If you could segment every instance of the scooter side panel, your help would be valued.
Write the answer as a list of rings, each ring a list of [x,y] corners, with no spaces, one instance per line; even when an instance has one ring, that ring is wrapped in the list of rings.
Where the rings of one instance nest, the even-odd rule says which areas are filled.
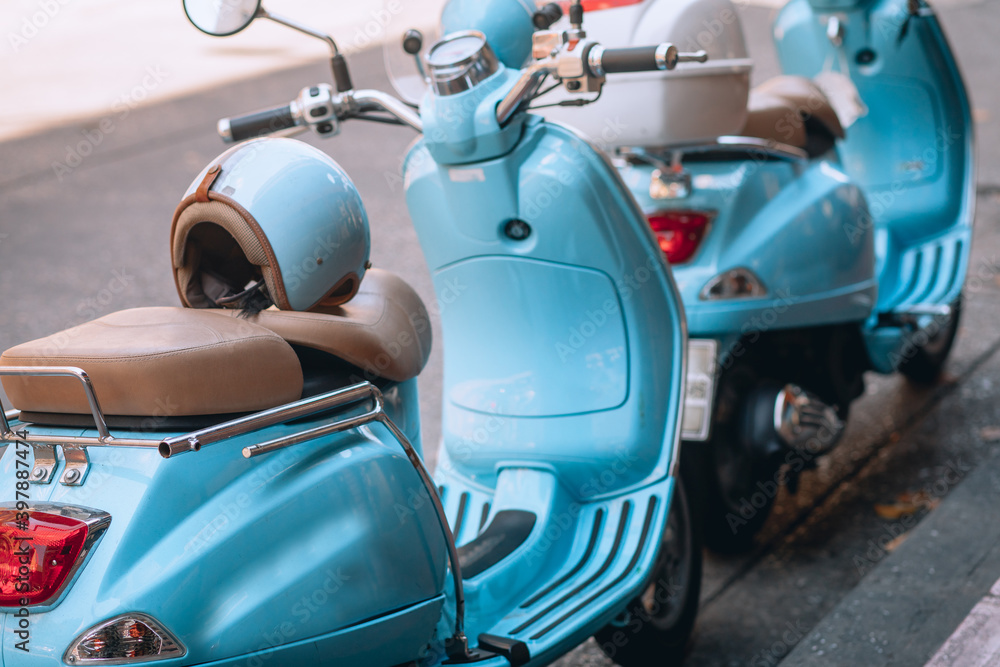
[[[203,664],[207,667],[263,667],[267,665],[294,667],[369,667],[373,665],[400,665],[409,662],[424,649],[427,640],[426,633],[419,630],[435,623],[440,616],[444,601],[443,596],[324,636],[294,642],[285,646],[277,653],[266,651]],[[483,667],[498,667],[495,663],[477,663]],[[509,663],[503,661],[498,664],[507,667]],[[171,661],[158,664],[170,665]]]
[[[838,146],[846,171],[862,188],[869,201],[873,223],[890,234],[886,253],[899,253],[950,230],[965,229],[969,235],[974,211],[974,148],[970,106],[962,78],[937,18],[929,10],[910,15],[907,0],[881,0],[869,3],[855,3],[834,14],[824,1],[793,0],[783,9],[775,24],[775,43],[784,72],[810,77],[832,72],[847,76],[856,87],[864,113],[846,129],[846,139]],[[835,14],[843,27],[843,44],[837,48],[825,35],[828,23]],[[896,275],[880,276],[891,292]]]
[[[99,508],[112,514],[111,525],[63,602],[51,611],[31,616],[31,662],[24,662],[9,636],[3,638],[4,655],[26,665],[56,665],[73,639],[97,622],[129,611],[147,612],[180,638],[189,651],[184,659],[170,664],[196,664],[264,651],[275,665],[298,664],[281,658],[286,646],[437,598],[444,591],[445,557],[444,541],[429,503],[414,503],[424,487],[399,447],[379,425],[298,445],[251,461],[240,456],[241,447],[308,428],[307,423],[277,427],[166,461],[153,450],[91,448],[91,473],[83,487],[31,486],[32,500]],[[403,622],[414,652],[431,637],[435,625],[410,621]],[[5,456],[2,493],[13,498],[13,457]]]
[[[503,157],[462,167],[438,166],[421,140],[411,151],[404,167],[409,208],[436,285],[446,343],[445,396],[454,396],[466,366],[479,367],[487,356],[493,369],[522,368],[526,348],[541,366],[533,371],[547,380],[534,388],[578,395],[580,386],[621,385],[625,358],[614,332],[623,327],[627,354],[627,390],[622,404],[579,401],[582,414],[564,415],[565,398],[554,398],[557,409],[538,410],[531,416],[500,416],[487,399],[461,406],[451,399],[444,404],[444,443],[455,469],[489,488],[502,461],[527,461],[556,468],[574,494],[591,497],[664,476],[673,457],[684,364],[684,318],[670,273],[643,217],[612,166],[584,140],[566,128],[531,117],[515,150]],[[507,265],[512,275],[532,261],[600,277],[597,289],[556,279],[529,282],[447,280],[455,267]],[[461,314],[471,308],[458,303],[470,299],[479,309],[510,302],[515,289],[523,312],[537,314],[537,323],[528,328],[525,317],[489,319],[496,329],[487,341],[463,338]],[[599,474],[621,460],[626,468],[606,485],[599,482]],[[506,232],[513,220],[527,223],[531,233],[519,240]],[[573,329],[584,337],[587,357],[578,361]],[[512,377],[508,389],[523,395],[533,389]],[[591,316],[611,300],[605,321]],[[564,341],[569,352],[562,358],[552,341]],[[566,374],[568,360],[580,371]],[[495,387],[489,396],[497,397],[505,387]]]
[[[606,274],[548,262],[493,257],[460,262],[438,272],[438,281],[475,290],[480,285],[503,284],[508,288],[492,295],[492,299],[458,298],[448,307],[455,320],[450,331],[462,340],[475,340],[490,350],[506,347],[510,330],[534,330],[534,340],[522,347],[519,355],[483,355],[463,359],[462,363],[449,366],[451,389],[446,398],[457,407],[507,417],[536,417],[579,414],[616,408],[626,400],[628,385],[628,351],[620,303],[612,280]],[[560,303],[546,303],[546,310],[540,312],[531,296],[543,284],[554,293],[575,294],[576,298]],[[561,373],[551,373],[551,361],[554,354],[561,363]],[[542,320],[548,324],[543,329],[537,326]],[[580,310],[588,315],[581,323]]]
[[[672,267],[683,298],[691,336],[715,336],[723,333],[795,328],[845,322],[860,322],[866,320],[876,299],[874,229],[857,223],[867,218],[867,208],[861,192],[835,163],[824,159],[801,163],[755,160],[740,161],[688,161],[684,167],[691,172],[694,188],[688,199],[655,200],[648,193],[653,167],[633,164],[622,171],[647,214],[669,209],[690,209],[711,212],[714,216],[700,248],[689,262]],[[770,292],[760,299],[705,300],[701,292],[712,279],[730,269],[749,268]]]
[[[929,7],[919,7],[913,15],[907,0],[879,0],[867,3],[845,2],[837,17],[843,26],[843,45],[837,47],[824,36],[832,14],[829,0],[793,0],[783,9],[775,25],[776,48],[785,71],[811,77],[830,70],[847,76],[856,86],[864,114],[850,127],[840,149],[847,171],[861,184],[870,203],[872,225],[876,227],[880,292],[876,311],[892,317],[952,303],[960,296],[967,272],[975,208],[975,151],[969,99],[960,72],[940,24]],[[882,326],[874,316],[864,332],[873,367],[882,372],[893,372],[901,359],[900,348],[908,343],[905,329],[896,325]]]

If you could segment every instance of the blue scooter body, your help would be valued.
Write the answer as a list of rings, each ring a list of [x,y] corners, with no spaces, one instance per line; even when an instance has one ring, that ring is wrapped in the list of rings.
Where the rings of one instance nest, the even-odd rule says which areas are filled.
[[[408,205],[438,292],[445,347],[443,441],[437,472],[459,546],[470,542],[502,512],[525,511],[537,516],[530,536],[501,565],[466,577],[469,635],[484,632],[523,640],[541,665],[608,622],[643,583],[657,550],[671,496],[685,358],[684,317],[672,278],[638,207],[605,157],[572,131],[526,114],[500,129],[493,111],[518,73],[503,69],[474,90],[442,99],[429,94],[423,103],[424,137],[409,151],[404,168]],[[531,228],[526,238],[514,239],[509,226],[521,220]],[[598,578],[593,571],[602,560],[607,562]]]
[[[810,78],[832,71],[852,81],[867,112],[846,128],[846,138],[837,140],[835,131],[806,151],[771,140],[741,137],[673,139],[618,150],[620,175],[647,216],[691,210],[710,219],[694,255],[671,267],[684,303],[691,340],[691,362],[682,433],[683,439],[708,443],[685,448],[685,472],[702,480],[706,542],[718,550],[746,550],[765,519],[775,494],[759,495],[762,488],[777,488],[783,465],[792,480],[838,441],[849,403],[863,392],[863,372],[904,372],[928,381],[951,347],[968,263],[975,194],[973,136],[968,99],[957,65],[935,16],[922,0],[791,0],[779,13],[773,30],[783,73]],[[676,45],[713,43],[708,28],[739,30],[737,14],[729,3],[706,3],[703,15],[686,2],[678,11]],[[441,18],[445,32],[471,28],[485,31],[493,42],[519,43],[528,27],[512,21],[491,21],[488,12],[468,10],[463,0],[451,0]],[[601,25],[602,12],[610,25],[656,27],[657,16],[674,16],[667,0],[585,14],[584,29]],[[778,418],[787,396],[798,393],[800,404],[825,418],[803,429],[781,429]],[[781,122],[800,128],[818,107],[804,107],[765,121],[775,123],[773,135],[793,135]],[[708,289],[735,274],[759,288],[721,297]],[[664,92],[658,94],[648,113],[698,114],[698,107],[661,108]],[[505,15],[516,8],[513,0],[487,2]],[[930,341],[936,361],[913,364]],[[623,123],[637,123],[635,110],[622,108]],[[677,74],[678,82],[697,75],[697,65]],[[604,101],[607,122],[614,120],[615,107]],[[597,133],[599,113],[584,126]],[[766,501],[750,506],[755,493]],[[630,24],[619,13],[632,11]]]
[[[673,207],[716,212],[707,236],[691,261],[672,267],[685,304],[691,336],[723,341],[721,360],[746,333],[859,322],[873,369],[893,373],[913,332],[899,323],[912,310],[919,326],[927,326],[927,310],[952,303],[959,297],[967,270],[975,197],[973,138],[968,99],[953,57],[936,18],[930,13],[908,19],[906,0],[875,2],[833,2],[794,0],[783,8],[775,24],[776,44],[784,73],[810,77],[831,68],[849,75],[869,111],[847,129],[835,152],[809,160],[764,160],[752,151],[741,161],[684,161],[695,185],[689,198],[665,201],[652,198],[649,187],[655,167],[636,163],[623,168],[623,177],[647,214]],[[772,292],[764,299],[705,301],[699,293],[714,276],[736,267],[750,267]],[[844,44],[836,48],[826,36],[826,21],[835,15],[844,27]],[[877,56],[870,65],[859,64],[857,55],[869,49]],[[899,108],[907,109],[904,123],[898,114]]]
[[[445,545],[429,503],[413,503],[413,489],[421,488],[418,477],[400,450],[377,426],[309,442],[253,461],[239,456],[239,448],[325,422],[316,418],[306,425],[276,427],[191,455],[165,460],[154,450],[90,447],[91,470],[82,486],[30,485],[30,503],[56,503],[101,509],[111,514],[111,524],[61,603],[46,612],[31,610],[27,653],[16,648],[19,618],[4,612],[3,664],[29,667],[61,665],[69,643],[97,622],[133,611],[149,614],[180,639],[187,652],[183,658],[157,661],[164,665],[323,664],[317,656],[337,656],[336,665],[396,664],[413,658],[427,642],[444,603]],[[386,392],[388,412],[412,440],[420,441],[415,379]],[[2,457],[2,495],[14,499],[17,457],[11,444]],[[31,426],[31,435],[66,434],[66,429]],[[149,437],[149,433],[114,432],[117,438]],[[58,480],[66,465],[62,460],[52,477]],[[77,429],[71,435],[97,435]]]
[[[705,238],[691,261],[672,267],[683,297],[691,336],[724,339],[773,328],[799,328],[867,320],[879,289],[875,274],[875,234],[871,226],[851,234],[844,222],[867,218],[868,207],[861,191],[847,176],[833,154],[819,160],[771,159],[760,157],[754,160],[685,162],[697,185],[690,196],[677,203],[651,198],[649,186],[654,168],[648,165],[634,165],[623,174],[641,206],[650,214],[676,206],[715,213]],[[748,267],[770,292],[763,298],[706,301],[701,293],[712,279],[730,269]]]
[[[775,23],[776,48],[784,72],[810,77],[831,68],[851,77],[868,112],[856,121],[837,147],[847,175],[860,186],[869,202],[871,216],[849,228],[853,234],[863,233],[867,225],[876,231],[878,303],[864,333],[874,369],[891,373],[899,363],[906,331],[892,322],[905,314],[952,303],[959,297],[967,271],[975,207],[974,135],[968,94],[948,42],[932,9],[922,2],[914,16],[906,0],[863,2],[844,0],[794,0],[783,8]],[[822,35],[829,20],[835,15],[843,27],[843,45],[836,46]]]
[[[679,294],[641,211],[604,155],[569,130],[522,113],[501,129],[495,117],[496,103],[513,87],[519,72],[503,68],[467,94],[424,100],[425,136],[413,146],[404,165],[407,201],[437,287],[446,342],[444,432],[437,479],[458,544],[471,548],[465,570],[468,636],[485,632],[525,643],[534,666],[548,663],[621,614],[648,580],[662,541],[674,489],[686,355],[685,322]],[[147,612],[181,641],[184,657],[159,661],[160,665],[359,665],[439,664],[450,630],[455,590],[446,578],[446,544],[420,479],[393,438],[379,423],[312,440],[258,459],[240,459],[239,449],[330,421],[319,415],[302,424],[274,426],[183,457],[163,460],[151,450],[92,447],[90,475],[81,486],[31,485],[32,502],[69,503],[110,512],[111,524],[60,605],[31,616],[31,654],[17,651],[13,610],[4,610],[3,664],[58,666],[73,639],[99,622],[125,612]],[[387,392],[387,412],[411,441],[420,443],[415,380]],[[527,532],[507,552],[488,549],[492,526],[514,517]],[[14,499],[16,456],[13,444],[4,456],[0,495]],[[31,433],[96,437],[91,430],[30,426]],[[289,201],[309,195],[289,182]],[[529,226],[530,234],[510,232],[512,220]],[[505,666],[509,660],[497,657],[475,664]],[[117,438],[149,436],[115,432]]]

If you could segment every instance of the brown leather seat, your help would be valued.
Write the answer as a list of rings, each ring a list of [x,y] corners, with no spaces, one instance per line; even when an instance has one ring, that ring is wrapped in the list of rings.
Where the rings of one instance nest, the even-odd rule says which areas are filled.
[[[368,271],[357,295],[343,306],[308,312],[268,310],[247,320],[234,310],[178,308],[143,308],[118,312],[43,339],[19,345],[0,356],[0,366],[70,366],[83,368],[91,377],[104,413],[117,416],[186,416],[252,412],[299,400],[303,390],[303,369],[291,344],[320,350],[359,367],[367,380],[385,379],[400,382],[416,377],[429,359],[432,337],[430,319],[422,300],[408,284],[391,273],[374,269]],[[3,386],[16,409],[31,413],[90,414],[83,390],[76,378],[2,377]]]
[[[361,369],[366,380],[381,378],[400,382],[416,377],[426,364],[431,350],[432,338],[430,318],[422,300],[405,281],[391,273],[371,268],[366,274],[357,294],[351,301],[340,306],[303,312],[268,309],[248,320],[273,331],[290,343],[319,350],[333,355]],[[238,318],[238,311],[216,310],[212,312]]]
[[[0,366],[68,366],[81,368],[89,374],[102,409],[107,415],[168,417],[253,412],[299,400],[303,390],[303,375],[297,357],[290,345],[268,329],[245,321],[225,318],[205,310],[159,307],[121,311],[53,335],[12,348],[0,355]],[[14,407],[26,412],[84,414],[90,411],[82,386],[74,377],[3,377],[2,384]]]
[[[834,139],[845,138],[845,131],[834,109],[821,89],[808,78],[796,76],[777,76],[751,90],[748,102],[748,115],[743,135],[760,138],[801,148],[813,155],[818,154],[832,147]]]

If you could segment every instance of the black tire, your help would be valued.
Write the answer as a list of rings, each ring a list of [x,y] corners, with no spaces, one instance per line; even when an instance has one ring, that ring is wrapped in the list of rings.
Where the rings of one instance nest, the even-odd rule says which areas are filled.
[[[631,603],[627,617],[622,623],[611,623],[593,636],[607,657],[623,667],[663,666],[680,664],[687,650],[698,610],[702,575],[702,541],[698,522],[692,515],[692,506],[679,479],[678,480],[661,548],[648,585],[641,596]]]
[[[685,443],[682,448],[683,468],[687,471],[690,479],[700,482],[697,497],[705,545],[714,552],[725,555],[746,553],[755,546],[755,538],[768,519],[776,497],[777,488],[773,479],[773,467],[756,458],[734,437],[713,438],[709,441]]]
[[[731,369],[720,378],[711,437],[707,442],[685,442],[681,448],[682,473],[692,491],[697,513],[701,518],[705,545],[714,552],[722,554],[738,554],[747,552],[755,546],[755,539],[771,512],[778,490],[773,478],[777,466],[755,450],[748,440],[747,406],[751,396],[774,385],[775,392],[781,383],[761,379],[751,368],[738,366]]]
[[[961,295],[954,303],[951,317],[941,325],[925,344],[911,349],[904,348],[904,357],[897,369],[908,379],[915,384],[924,385],[933,384],[938,380],[953,346],[958,330],[962,307],[962,299]]]

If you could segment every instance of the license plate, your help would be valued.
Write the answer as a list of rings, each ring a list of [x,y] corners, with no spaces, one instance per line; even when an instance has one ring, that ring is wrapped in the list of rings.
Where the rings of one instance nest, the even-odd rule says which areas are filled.
[[[688,343],[688,362],[682,425],[682,439],[693,441],[706,441],[709,437],[715,386],[715,377],[718,343],[712,339],[691,339]]]

